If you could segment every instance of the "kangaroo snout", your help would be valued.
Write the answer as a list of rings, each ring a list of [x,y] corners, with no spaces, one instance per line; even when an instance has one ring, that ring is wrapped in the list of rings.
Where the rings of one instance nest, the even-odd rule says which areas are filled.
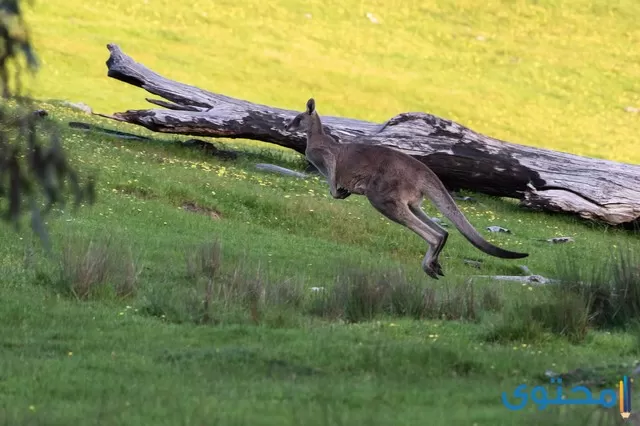
[[[285,130],[289,132],[294,131],[305,130],[307,126],[310,117],[303,113],[304,114],[299,114],[290,120],[286,122]]]

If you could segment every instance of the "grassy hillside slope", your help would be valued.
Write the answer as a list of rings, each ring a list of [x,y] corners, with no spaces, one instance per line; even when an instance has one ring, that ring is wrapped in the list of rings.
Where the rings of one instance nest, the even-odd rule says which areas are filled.
[[[427,3],[393,0],[363,1],[317,0],[303,1],[194,1],[178,4],[170,0],[73,2],[40,2],[29,20],[45,64],[32,90],[39,96],[82,101],[103,112],[146,106],[141,91],[105,77],[106,44],[114,41],[137,60],[168,77],[214,91],[262,103],[298,109],[310,95],[317,97],[321,113],[382,121],[400,112],[419,110],[456,120],[478,131],[506,140],[598,157],[637,163],[640,157],[633,136],[640,132],[638,115],[626,113],[622,108],[640,104],[637,81],[640,76],[640,54],[633,48],[640,40],[637,18],[640,14],[640,4],[633,0],[614,2],[574,0],[560,4],[552,1],[485,1],[481,7],[474,1]],[[365,14],[372,13],[379,23],[374,25]]]
[[[521,262],[490,258],[476,250],[454,229],[441,258],[446,278],[432,281],[419,270],[425,244],[409,231],[380,217],[362,196],[333,201],[321,179],[301,180],[258,172],[253,164],[264,161],[299,169],[300,156],[250,141],[216,141],[217,145],[241,149],[238,160],[227,161],[184,150],[170,143],[176,139],[85,115],[43,100],[56,99],[85,102],[101,113],[144,107],[144,92],[106,78],[107,42],[114,42],[139,61],[170,78],[256,102],[301,110],[309,95],[317,98],[320,112],[380,121],[402,111],[422,110],[453,119],[489,135],[516,142],[634,163],[640,161],[635,145],[640,123],[624,106],[640,106],[640,57],[630,48],[640,40],[637,2],[519,2],[441,2],[439,6],[399,1],[353,2],[176,2],[148,1],[38,2],[28,16],[44,66],[28,88],[56,122],[84,121],[156,138],[149,143],[64,128],[65,147],[81,171],[98,173],[98,203],[77,212],[59,211],[48,220],[56,253],[47,259],[29,230],[2,230],[0,249],[0,424],[77,424],[418,425],[617,424],[617,411],[589,407],[550,407],[540,413],[533,404],[518,412],[508,411],[499,400],[522,382],[533,386],[548,383],[544,371],[565,372],[582,367],[583,377],[567,376],[566,383],[611,385],[630,369],[640,352],[632,322],[638,316],[640,277],[625,253],[640,253],[638,234],[580,222],[575,219],[520,210],[510,201],[475,195],[479,202],[461,202],[460,207],[484,236],[503,247],[532,254]],[[520,264],[543,276],[565,277],[572,286],[541,287],[476,279],[472,275],[521,275]],[[538,240],[555,236],[574,236],[575,243],[552,245]],[[512,234],[492,234],[483,229],[493,224],[509,228]],[[428,203],[424,209],[432,216],[442,216]],[[482,260],[480,271],[464,260]],[[375,25],[365,15],[369,11],[380,21]]]

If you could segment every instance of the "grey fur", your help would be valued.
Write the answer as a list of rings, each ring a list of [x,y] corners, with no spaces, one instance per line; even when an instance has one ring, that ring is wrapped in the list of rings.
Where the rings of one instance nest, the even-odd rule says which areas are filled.
[[[306,157],[327,179],[331,195],[337,199],[344,199],[352,194],[365,195],[374,208],[389,219],[410,229],[426,241],[429,247],[422,262],[422,268],[430,277],[438,279],[438,275],[444,276],[438,257],[447,240],[448,233],[425,214],[421,208],[422,201],[426,196],[438,208],[475,247],[488,254],[500,258],[515,259],[527,257],[528,254],[508,251],[494,245],[485,240],[467,220],[436,174],[423,163],[401,152],[388,147],[354,143],[341,144],[324,132],[320,117],[316,111],[315,101],[312,97],[307,103],[305,111],[297,115],[286,126],[286,131],[305,131],[307,136]]]

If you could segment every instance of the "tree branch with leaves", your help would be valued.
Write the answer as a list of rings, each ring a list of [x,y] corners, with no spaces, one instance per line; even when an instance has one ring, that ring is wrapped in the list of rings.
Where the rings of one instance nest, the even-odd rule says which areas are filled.
[[[77,171],[70,166],[67,156],[62,147],[61,133],[57,123],[47,118],[47,112],[36,110],[31,100],[20,96],[23,71],[21,60],[25,61],[28,71],[36,73],[39,65],[30,38],[29,29],[24,20],[20,0],[0,0],[0,83],[3,99],[0,109],[0,219],[19,229],[21,219],[26,212],[31,214],[31,227],[41,240],[46,249],[50,250],[50,242],[43,218],[54,206],[64,207],[70,194],[73,198],[73,204],[76,208],[85,202],[91,204],[95,202],[95,183],[91,176],[83,185]]]

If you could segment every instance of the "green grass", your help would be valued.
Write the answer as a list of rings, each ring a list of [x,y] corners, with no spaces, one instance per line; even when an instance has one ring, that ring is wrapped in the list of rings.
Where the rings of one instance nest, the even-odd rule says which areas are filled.
[[[384,271],[403,271],[405,285],[433,291],[443,312],[454,313],[456,294],[471,295],[466,279],[475,274],[520,274],[518,265],[526,264],[533,273],[554,277],[572,258],[582,270],[596,269],[620,250],[640,251],[638,235],[555,215],[522,211],[513,202],[474,194],[480,202],[459,204],[474,225],[490,240],[506,248],[531,253],[523,262],[490,258],[475,250],[454,228],[441,258],[446,277],[434,282],[419,269],[426,245],[410,231],[384,220],[361,196],[334,201],[321,179],[300,180],[257,172],[252,165],[266,161],[297,169],[302,166],[299,155],[252,141],[216,141],[244,151],[238,161],[223,161],[175,147],[171,137],[154,135],[154,142],[139,142],[65,129],[65,147],[82,172],[98,172],[98,203],[73,214],[59,211],[47,221],[53,237],[54,257],[48,260],[26,226],[19,234],[6,227],[0,235],[0,318],[0,424],[244,424],[493,425],[582,424],[592,408],[550,408],[540,413],[532,406],[514,414],[501,405],[500,394],[522,383],[543,384],[542,373],[614,365],[606,380],[616,380],[640,354],[635,335],[627,329],[582,327],[580,299],[553,289],[474,280],[475,318],[418,320],[379,308],[370,320],[360,310],[374,305],[355,292],[340,293],[356,323],[345,322],[342,316],[320,316],[312,287],[341,288],[355,267],[374,288]],[[422,6],[404,2],[222,2],[185,5],[153,0],[146,2],[38,2],[28,18],[44,65],[29,88],[35,97],[86,102],[101,113],[145,107],[143,91],[106,78],[107,42],[115,42],[136,59],[170,78],[256,102],[301,110],[309,95],[317,99],[320,113],[382,121],[402,111],[422,110],[453,119],[489,135],[516,142],[634,163],[640,162],[635,143],[640,123],[622,108],[640,103],[635,85],[640,72],[639,56],[629,47],[640,38],[636,23],[640,8],[634,1],[619,1],[614,7],[603,2],[487,2],[480,8],[471,1]],[[109,251],[115,271],[123,272],[132,261],[140,273],[129,297],[121,298],[108,288],[125,280],[115,273],[86,301],[68,294],[75,281],[60,270],[75,264],[73,258],[63,264],[61,255],[70,244],[110,236],[116,245]],[[217,292],[203,317],[202,299],[207,299],[207,276],[190,277],[185,257],[218,238],[223,258],[213,287],[248,295],[245,301]],[[150,132],[42,103],[56,121],[82,120],[143,135]],[[180,209],[187,202],[215,210],[220,219]],[[574,236],[575,243],[552,245],[537,240],[557,236]],[[492,234],[482,229],[492,224],[507,227],[513,234]],[[543,305],[556,323],[535,322]],[[479,271],[464,263],[464,258],[484,261]],[[382,22],[375,26],[363,15],[372,11]],[[429,215],[442,217],[431,205],[424,205]],[[301,300],[290,304],[280,292]]]
[[[168,0],[93,2],[70,1],[65,8],[54,2],[38,2],[30,20],[44,65],[32,90],[35,95],[85,102],[104,113],[147,106],[143,91],[106,77],[107,42],[115,42],[137,60],[169,78],[239,98],[299,110],[310,95],[316,97],[320,114],[349,116],[380,122],[404,111],[425,111],[459,122],[481,132],[518,143],[551,148],[579,154],[637,163],[640,153],[635,147],[635,137],[640,131],[640,123],[636,114],[625,113],[623,107],[640,105],[636,82],[640,76],[640,54],[632,48],[640,38],[637,22],[640,6],[635,0],[621,0],[612,4],[604,1],[572,0],[568,2],[491,0],[479,6],[471,0],[424,3],[396,0],[354,1],[326,0],[258,2],[202,1],[178,4]],[[371,11],[381,22],[373,25],[364,14]]]

